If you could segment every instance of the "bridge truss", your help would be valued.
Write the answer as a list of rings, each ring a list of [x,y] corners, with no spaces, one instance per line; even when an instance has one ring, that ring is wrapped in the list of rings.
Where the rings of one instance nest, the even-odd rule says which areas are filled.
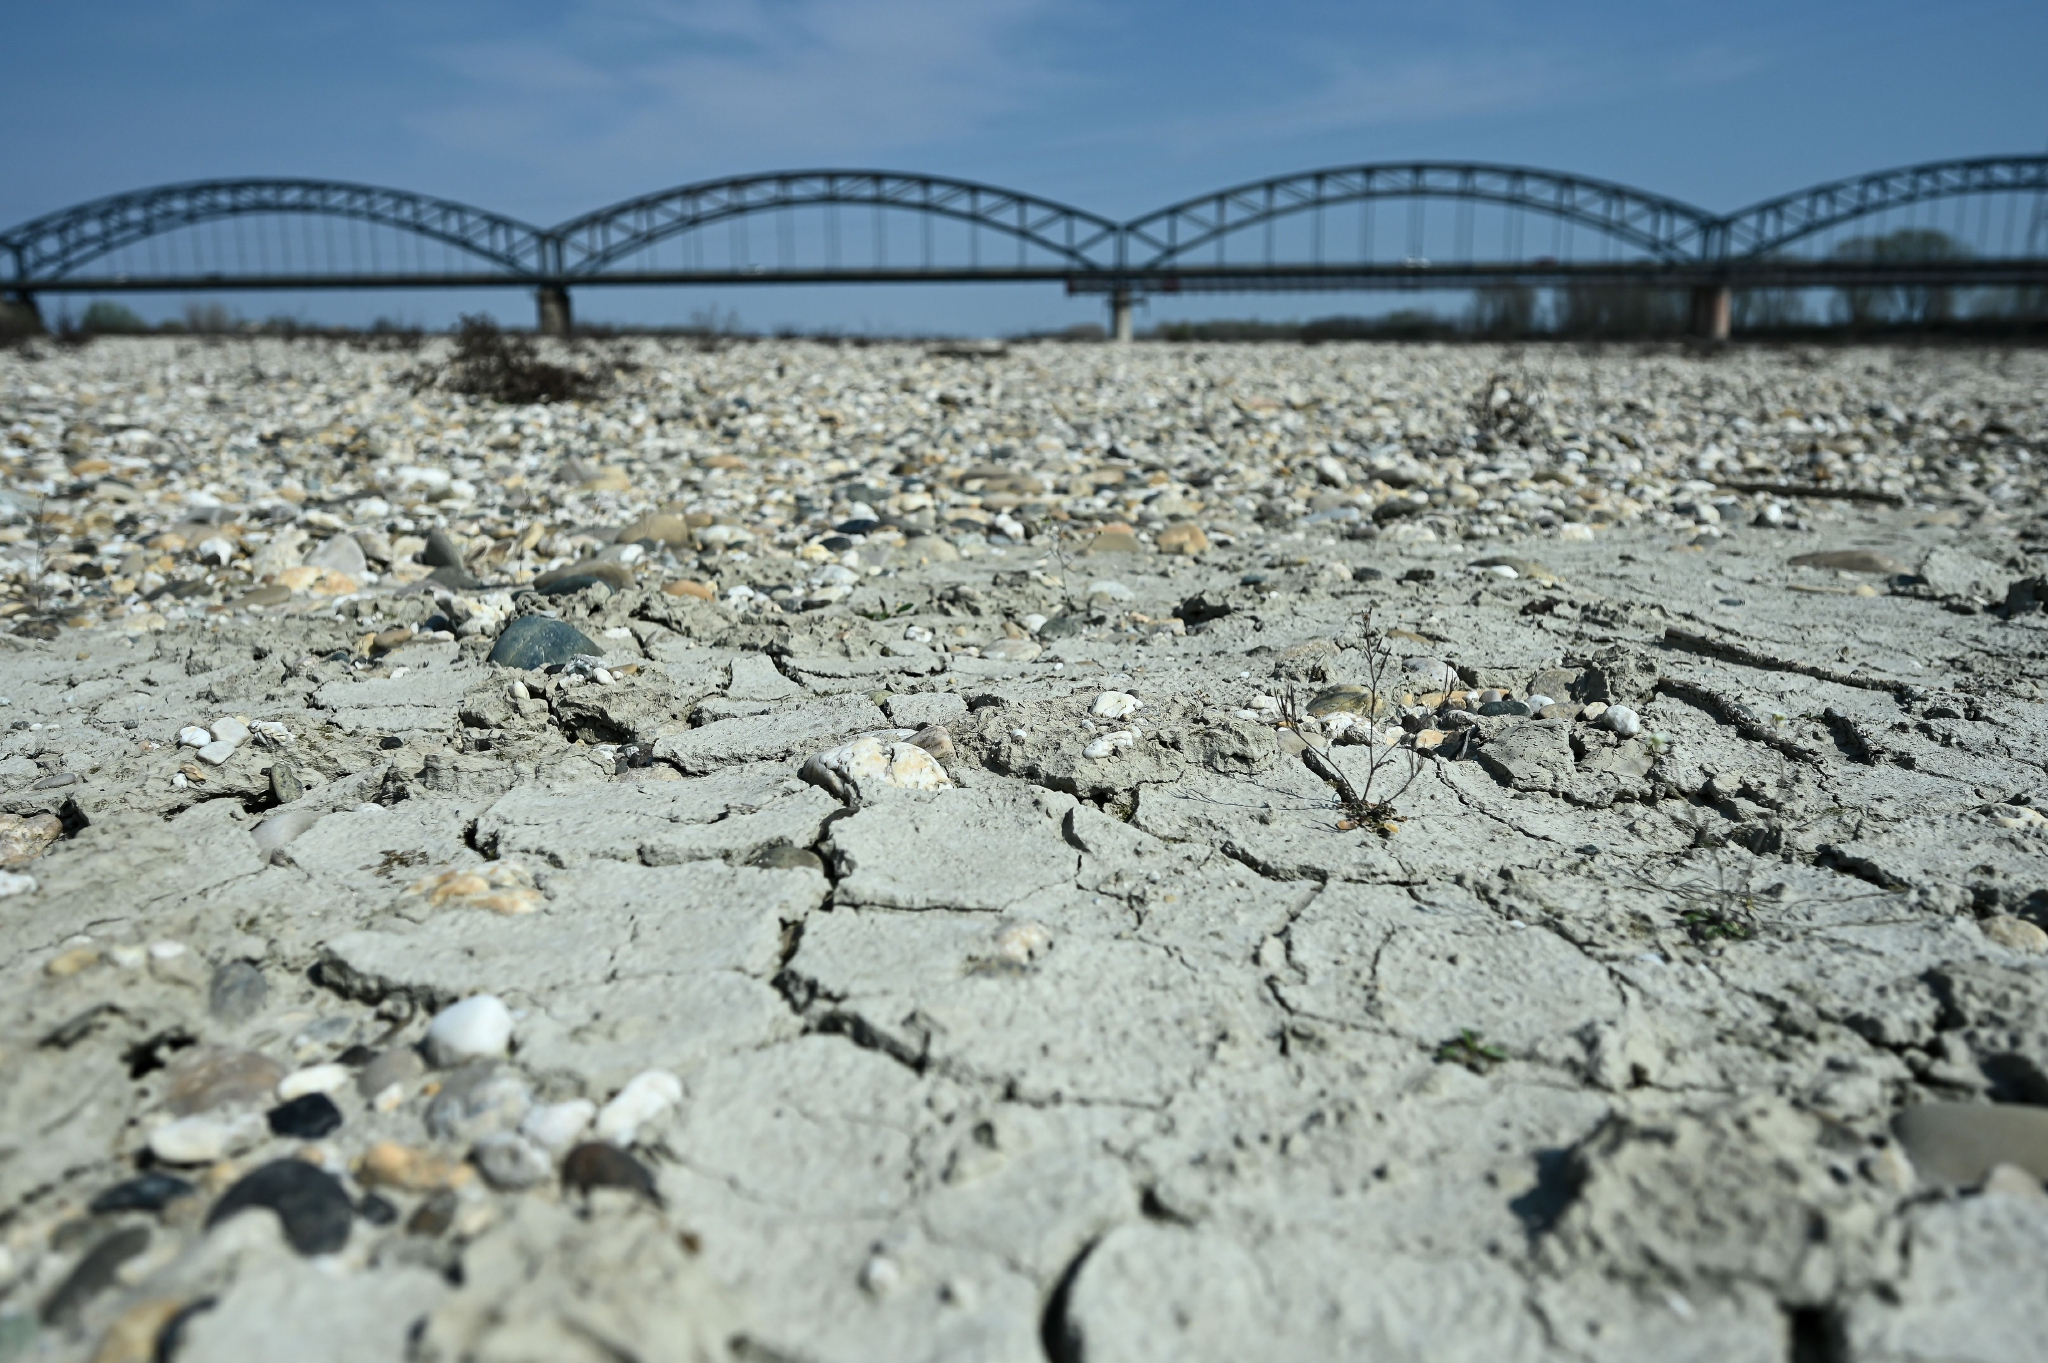
[[[1725,215],[1617,183],[1508,164],[1417,162],[1333,167],[1244,184],[1182,201],[1124,222],[1011,189],[945,177],[874,170],[799,170],[696,182],[630,200],[545,228],[458,202],[377,186],[302,179],[234,179],[169,185],[101,198],[34,219],[0,234],[0,289],[30,301],[36,294],[149,290],[519,287],[537,292],[544,329],[568,328],[570,288],[664,284],[1051,282],[1109,299],[1122,332],[1136,296],[1215,291],[1622,285],[1693,290],[1699,328],[1724,333],[1731,289],[2048,286],[2048,155],[1934,161],[1815,186]]]

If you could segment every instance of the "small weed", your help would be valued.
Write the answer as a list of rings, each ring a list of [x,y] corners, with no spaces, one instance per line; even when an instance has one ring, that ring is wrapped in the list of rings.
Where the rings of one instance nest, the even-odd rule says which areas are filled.
[[[882,622],[912,614],[916,603],[905,601],[892,606],[885,600],[877,608],[870,610],[856,610],[855,613],[873,621]]]
[[[1679,920],[1695,944],[1703,944],[1714,941],[1746,941],[1756,937],[1756,928],[1747,918],[1747,909],[1731,912],[1718,908],[1690,908],[1680,911]]]
[[[1300,756],[1312,774],[1335,790],[1347,816],[1339,823],[1339,829],[1369,828],[1386,838],[1398,830],[1395,805],[1421,772],[1421,757],[1413,749],[1396,749],[1384,743],[1375,724],[1370,724],[1366,747],[1366,771],[1363,783],[1354,783],[1334,759],[1328,741],[1305,721],[1305,712],[1299,694],[1290,687],[1280,705],[1284,724],[1295,731],[1305,745]],[[1368,608],[1360,616],[1366,657],[1366,687],[1376,706],[1386,693],[1384,684],[1390,669],[1394,650],[1383,633],[1375,628],[1372,609]],[[1399,761],[1407,768],[1398,786],[1390,792],[1375,789],[1381,775]]]
[[[453,356],[438,373],[428,370],[414,377],[416,388],[435,382],[457,392],[515,405],[586,399],[597,395],[601,385],[593,376],[539,359],[532,338],[503,332],[488,315],[465,315],[459,320]]]
[[[1481,1033],[1474,1029],[1466,1028],[1461,1030],[1458,1036],[1441,1044],[1434,1055],[1438,1063],[1456,1063],[1464,1066],[1476,1074],[1485,1074],[1495,1065],[1505,1062],[1508,1058],[1507,1052],[1499,1045],[1486,1042]]]

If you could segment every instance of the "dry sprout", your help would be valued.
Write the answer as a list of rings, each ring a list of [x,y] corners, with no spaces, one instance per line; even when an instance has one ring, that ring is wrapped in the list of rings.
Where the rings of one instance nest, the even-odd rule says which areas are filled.
[[[1384,686],[1394,655],[1385,635],[1375,627],[1371,607],[1360,615],[1366,661],[1370,738],[1366,745],[1364,781],[1355,783],[1335,759],[1320,726],[1308,720],[1298,691],[1290,686],[1281,701],[1282,725],[1293,730],[1304,744],[1300,757],[1311,773],[1334,789],[1346,813],[1340,829],[1370,828],[1386,837],[1398,830],[1395,805],[1421,772],[1421,757],[1414,749],[1398,749],[1382,741],[1374,720],[1386,704]],[[1390,781],[1398,775],[1400,784],[1389,792],[1381,779],[1384,772]],[[1390,770],[1398,765],[1404,772]]]

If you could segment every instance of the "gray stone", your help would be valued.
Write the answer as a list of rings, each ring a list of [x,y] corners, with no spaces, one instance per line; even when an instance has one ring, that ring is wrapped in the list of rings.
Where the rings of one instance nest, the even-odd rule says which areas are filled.
[[[564,663],[579,655],[604,656],[606,651],[574,627],[562,621],[539,616],[525,616],[511,622],[500,635],[487,660],[502,667],[533,670]]]
[[[261,969],[247,960],[227,960],[215,967],[209,986],[209,1011],[215,1019],[230,1026],[237,1026],[255,1016],[261,1011],[268,997],[268,984]]]
[[[2003,1164],[2015,1166],[2042,1180],[2048,1180],[2048,1108],[2001,1104],[1963,1103],[1920,1103],[1901,1111],[1893,1120],[1892,1128],[1920,1178],[1936,1185],[1972,1185],[1982,1182],[1994,1167]]]

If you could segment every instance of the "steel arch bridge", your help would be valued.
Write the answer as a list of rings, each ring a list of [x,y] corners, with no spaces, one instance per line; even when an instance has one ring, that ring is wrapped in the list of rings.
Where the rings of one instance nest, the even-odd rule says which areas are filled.
[[[544,330],[568,328],[570,287],[666,284],[1045,281],[1108,298],[1123,335],[1134,296],[1203,291],[1602,285],[1693,289],[1698,328],[1725,335],[1730,290],[1751,288],[2048,285],[2048,155],[1943,160],[1822,184],[1724,215],[1628,185],[1530,167],[1456,162],[1375,163],[1311,170],[1202,194],[1122,222],[1027,193],[955,178],[876,170],[797,170],[702,181],[638,197],[544,228],[477,207],[396,189],[321,180],[248,178],[174,184],[101,198],[31,220],[0,234],[0,289],[31,303],[37,294],[147,290],[518,287],[536,291]]]

